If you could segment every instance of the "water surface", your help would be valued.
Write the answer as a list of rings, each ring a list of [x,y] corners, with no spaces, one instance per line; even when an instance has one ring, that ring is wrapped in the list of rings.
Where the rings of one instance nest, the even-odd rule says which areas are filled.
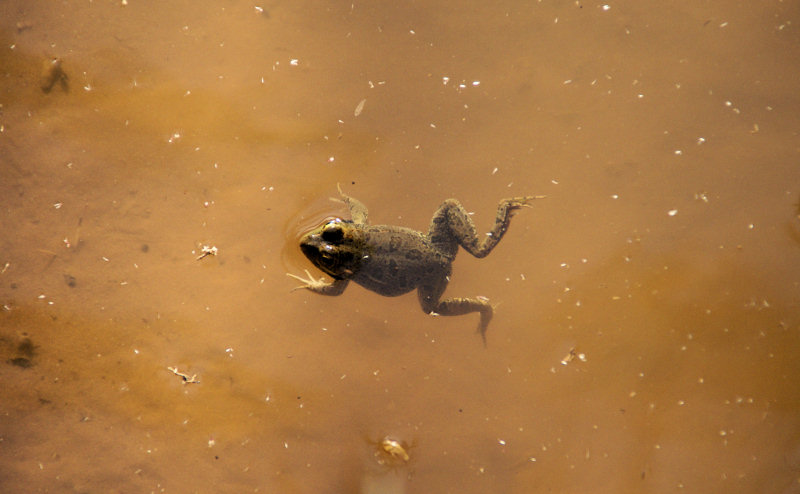
[[[791,3],[571,2],[215,2],[68,2],[40,4],[10,0],[0,5],[0,361],[0,484],[6,492],[290,492],[302,493],[800,492],[800,179],[799,152],[800,13]],[[529,193],[549,196],[517,214],[507,235],[491,255],[481,261],[459,253],[447,296],[485,296],[498,306],[485,349],[475,331],[477,315],[434,318],[421,312],[415,294],[387,299],[352,284],[338,299],[297,290],[285,273],[316,272],[296,247],[297,236],[329,216],[347,214],[335,201],[336,183],[370,207],[370,221],[424,229],[441,201],[455,196],[470,210],[481,231],[489,230],[499,198]],[[388,436],[407,443],[410,462],[383,462],[378,442]],[[42,91],[43,66],[56,57],[68,78]],[[204,247],[218,250],[198,261]]]

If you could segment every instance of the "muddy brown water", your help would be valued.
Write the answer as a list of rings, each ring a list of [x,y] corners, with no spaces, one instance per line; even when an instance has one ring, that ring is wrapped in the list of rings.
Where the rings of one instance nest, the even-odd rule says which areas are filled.
[[[0,481],[3,492],[122,492],[441,493],[800,492],[800,74],[800,11],[793,2],[410,2],[57,2],[6,1],[0,4]],[[295,290],[286,272],[319,274],[298,252],[297,237],[327,217],[346,213],[332,198],[338,184],[370,207],[371,221],[425,229],[440,201],[455,196],[469,209],[482,232],[489,228],[498,199],[523,193],[549,196],[515,215],[507,236],[485,260],[458,254],[448,296],[486,296],[498,306],[485,349],[475,331],[478,316],[432,317],[421,312],[415,294],[386,299],[353,284],[338,299]],[[378,446],[388,436],[406,444],[410,461],[386,461]],[[56,57],[66,78],[46,70]],[[204,246],[219,250],[198,261]]]

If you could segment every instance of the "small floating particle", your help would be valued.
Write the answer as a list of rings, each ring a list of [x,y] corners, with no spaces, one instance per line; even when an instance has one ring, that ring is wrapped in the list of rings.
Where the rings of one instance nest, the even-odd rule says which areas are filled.
[[[201,253],[196,259],[196,260],[200,260],[210,255],[215,257],[218,253],[218,249],[216,246],[212,246],[204,245],[201,249]]]
[[[379,464],[395,464],[407,462],[411,459],[408,451],[410,448],[407,443],[398,440],[393,438],[386,437],[378,443],[379,448],[374,454]]]
[[[366,101],[366,99],[362,99],[357,105],[354,111],[354,117],[358,117],[362,112],[364,108]]]
[[[575,347],[571,347],[567,355],[561,359],[561,363],[562,365],[566,365],[573,360],[576,356]]]
[[[676,209],[671,209],[673,210],[670,210],[666,213],[670,216],[675,216],[678,212],[678,210]]]

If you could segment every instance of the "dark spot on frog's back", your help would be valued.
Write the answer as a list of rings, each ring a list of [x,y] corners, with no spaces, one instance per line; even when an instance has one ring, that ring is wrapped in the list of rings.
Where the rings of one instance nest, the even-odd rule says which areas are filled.
[[[402,248],[404,243],[403,238],[397,235],[392,235],[390,239],[389,246],[389,252],[393,252],[400,251]]]
[[[422,253],[417,249],[409,249],[409,250],[405,252],[405,257],[410,260],[418,260],[422,258]]]

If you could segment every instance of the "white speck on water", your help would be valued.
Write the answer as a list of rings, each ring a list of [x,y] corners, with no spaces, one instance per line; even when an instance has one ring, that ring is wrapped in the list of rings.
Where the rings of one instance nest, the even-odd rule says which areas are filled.
[[[354,117],[358,117],[362,112],[364,108],[366,101],[366,99],[362,99],[357,105],[355,108],[354,113]]]

